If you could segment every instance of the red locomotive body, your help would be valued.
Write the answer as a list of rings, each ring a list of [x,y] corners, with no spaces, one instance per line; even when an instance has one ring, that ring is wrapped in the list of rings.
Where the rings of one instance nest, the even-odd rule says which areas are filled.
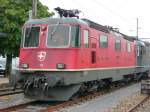
[[[29,66],[28,70],[37,70],[56,71],[58,70],[57,65],[58,64],[64,64],[65,68],[64,70],[68,71],[70,70],[72,71],[88,69],[90,70],[95,69],[100,69],[104,68],[106,69],[120,67],[135,67],[136,65],[136,59],[135,42],[129,41],[123,38],[123,36],[116,33],[107,33],[91,28],[88,26],[77,24],[73,24],[74,27],[80,25],[80,32],[79,36],[80,46],[75,47],[70,44],[69,42],[72,38],[73,37],[69,37],[69,28],[68,31],[67,39],[68,43],[67,44],[63,46],[65,40],[61,39],[61,29],[60,32],[60,37],[56,37],[60,39],[55,41],[62,41],[62,43],[56,43],[59,45],[49,46],[47,42],[50,34],[48,34],[49,25],[42,24],[40,25],[33,25],[32,27],[37,27],[40,29],[39,32],[35,32],[35,33],[39,33],[37,38],[39,38],[39,42],[38,46],[33,47],[28,46],[28,47],[24,46],[20,51],[20,66],[23,64],[27,63]],[[66,27],[71,28],[72,24],[69,24],[65,25],[61,25],[61,27]],[[100,46],[100,36],[104,37],[101,39],[108,39],[106,40],[101,40],[106,42],[107,43],[103,42],[102,41]],[[86,35],[88,35],[88,40],[86,40]],[[30,28],[32,28],[27,26],[28,30]],[[84,43],[87,42],[86,44]]]
[[[127,76],[132,77],[136,74],[140,72],[137,68],[137,42],[135,38],[132,38],[104,26],[100,25],[88,20],[83,20],[72,18],[47,18],[45,19],[37,19],[26,22],[23,28],[24,30],[21,48],[20,51],[20,59],[19,70],[22,77],[24,81],[23,86],[24,84],[25,95],[34,98],[44,100],[67,100],[81,89],[83,85],[86,86],[86,91],[94,86],[100,87],[105,80],[108,83],[121,80]],[[148,67],[142,70],[142,72],[148,72]]]

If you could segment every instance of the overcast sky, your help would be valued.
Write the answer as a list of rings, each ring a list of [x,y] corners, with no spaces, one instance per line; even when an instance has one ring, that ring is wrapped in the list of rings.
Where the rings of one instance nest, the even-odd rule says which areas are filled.
[[[139,20],[139,37],[144,38],[150,38],[150,27],[149,29],[150,23],[150,12],[149,14],[150,8],[150,1],[148,0],[40,0],[44,5],[48,6],[48,7],[50,11],[54,11],[53,9],[57,7],[59,7],[67,9],[78,9],[82,11],[83,13],[80,14],[80,17],[83,18],[87,18],[100,24],[105,25],[113,26],[114,27],[119,28],[120,32],[127,34],[127,35],[136,36],[136,29],[137,17]]]

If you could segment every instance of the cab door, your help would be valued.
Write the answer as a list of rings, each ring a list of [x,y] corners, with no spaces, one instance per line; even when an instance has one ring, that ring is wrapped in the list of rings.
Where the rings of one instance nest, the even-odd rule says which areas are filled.
[[[96,50],[97,46],[97,42],[96,38],[92,37],[90,39],[90,58],[91,62],[89,63],[91,63],[91,67],[94,68],[97,66],[97,55]]]
[[[142,66],[143,53],[142,50],[142,45],[137,45],[137,66]]]

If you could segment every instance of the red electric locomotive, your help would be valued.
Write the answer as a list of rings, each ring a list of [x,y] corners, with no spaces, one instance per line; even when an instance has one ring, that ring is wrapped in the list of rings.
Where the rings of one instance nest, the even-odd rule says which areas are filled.
[[[56,18],[34,19],[30,20],[26,22],[23,28],[23,33],[21,47],[20,52],[20,56],[19,71],[21,78],[20,82],[23,84],[24,92],[26,96],[40,100],[54,100],[61,101],[68,100],[77,93],[82,91],[86,91],[94,89],[99,89],[104,83],[109,84],[112,82],[141,77],[141,73],[147,74],[149,70],[148,56],[143,54],[143,49],[148,49],[150,44],[146,45],[144,42],[136,40],[135,38],[127,36],[109,27],[103,26],[86,19],[79,19],[67,17],[68,18]],[[144,56],[144,62],[142,61]]]

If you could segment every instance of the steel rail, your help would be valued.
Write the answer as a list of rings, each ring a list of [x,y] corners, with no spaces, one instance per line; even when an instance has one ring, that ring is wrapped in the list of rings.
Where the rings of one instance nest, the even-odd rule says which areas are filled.
[[[14,87],[4,87],[6,88],[2,88],[1,87],[0,92],[3,91],[13,91],[14,89]],[[22,89],[18,87],[17,87],[15,90]]]
[[[149,99],[150,97],[148,94],[144,99],[135,105],[126,112],[133,112],[141,105]]]
[[[8,91],[0,92],[0,96],[13,95],[14,94],[23,93],[23,90],[19,89],[20,90],[14,90],[16,91],[11,90],[13,91]]]
[[[75,99],[60,103],[60,104],[55,105],[51,105],[49,106],[45,109],[40,111],[41,112],[54,112],[63,108],[64,108],[75,105],[76,104],[80,104],[82,101],[82,103],[95,98],[98,97],[105,95],[112,92],[116,91],[120,89],[125,88],[132,85],[133,84],[130,84],[125,86],[121,87],[123,86],[119,87],[121,86],[112,88],[111,87],[110,91],[107,91],[103,90],[105,91],[96,92],[92,92],[87,95],[79,97]]]
[[[32,101],[30,102],[24,103],[16,105],[13,106],[0,109],[0,112],[7,112],[16,111],[23,108],[27,107],[28,105],[32,105],[31,104],[36,102],[37,101]]]

